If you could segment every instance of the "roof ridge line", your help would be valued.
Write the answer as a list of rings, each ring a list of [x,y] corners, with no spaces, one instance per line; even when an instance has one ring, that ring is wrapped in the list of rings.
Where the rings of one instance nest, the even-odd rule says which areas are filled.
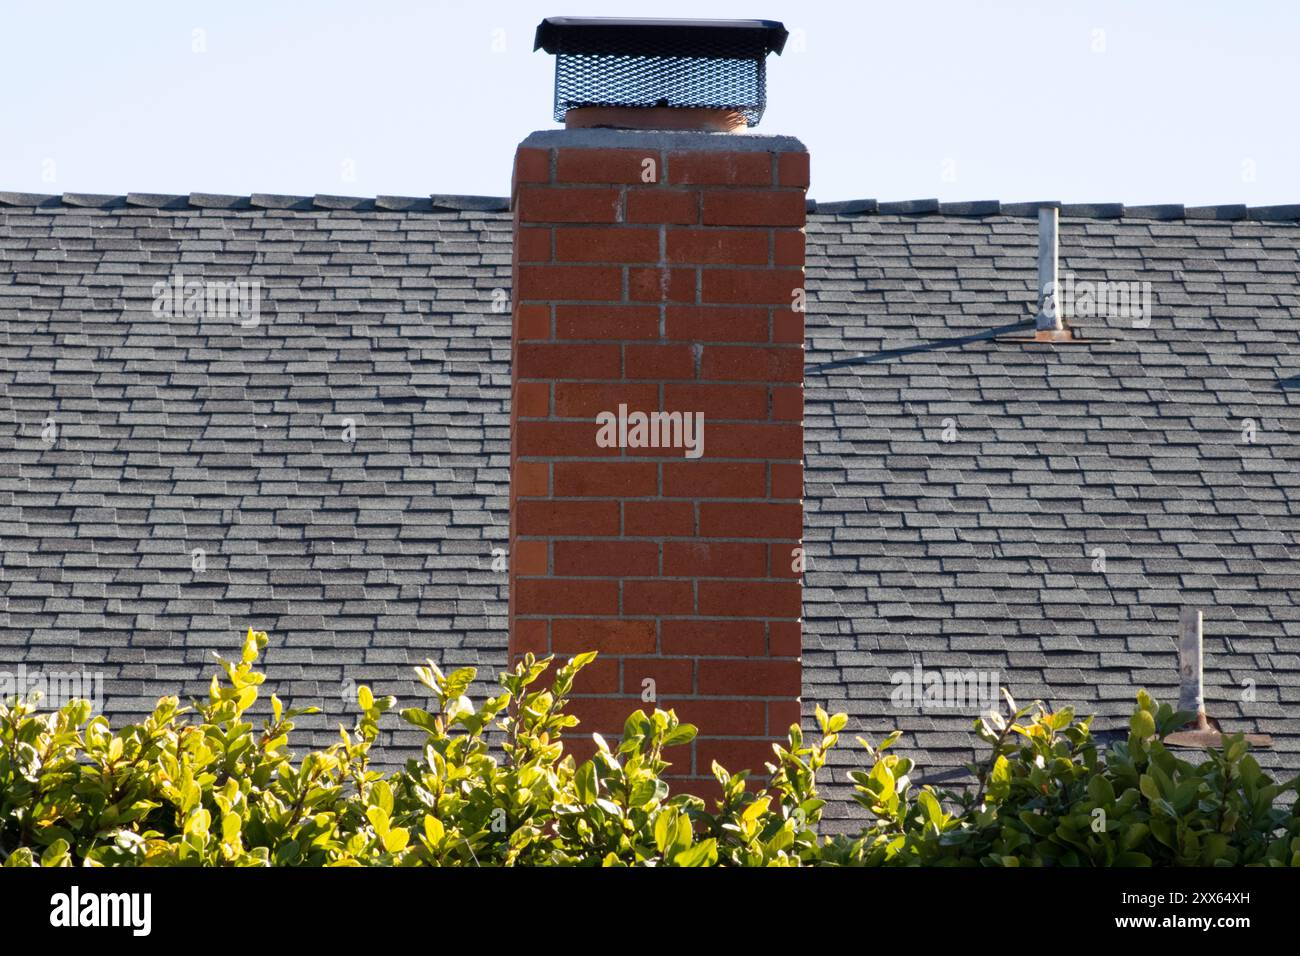
[[[1006,203],[995,200],[944,202],[933,198],[887,202],[867,198],[822,203],[809,198],[807,212],[843,216],[889,215],[894,216],[939,216],[984,218],[994,216],[1021,218],[1036,218],[1040,207],[1058,207],[1062,218],[1089,219],[1135,219],[1155,221],[1202,220],[1236,221],[1241,220],[1286,222],[1300,220],[1300,203],[1253,206],[1242,204],[1225,204],[1186,206],[1182,204],[1064,203],[1054,200]]]
[[[194,192],[187,194],[140,193],[114,194],[73,193],[48,194],[0,190],[0,207],[127,209],[131,208],[184,209],[279,209],[283,210],[427,212],[437,211],[508,212],[509,197],[471,194],[432,194],[421,196],[380,195],[369,198],[327,194],[297,195],[262,193],[239,195]],[[1064,203],[1054,200],[1006,203],[994,200],[944,202],[933,198],[886,202],[867,198],[824,202],[808,199],[807,212],[850,217],[873,215],[1036,218],[1040,206],[1058,207],[1063,219],[1135,219],[1155,221],[1300,221],[1300,203],[1257,206],[1226,204],[1187,206],[1182,204]]]
[[[0,207],[54,208],[59,207],[119,210],[131,208],[182,209],[251,209],[425,211],[505,212],[509,209],[509,197],[462,194],[430,194],[422,196],[381,195],[373,197],[357,197],[325,194],[295,195],[260,193],[241,195],[196,192],[187,194],[131,193],[113,195],[69,192],[54,194],[11,191],[0,191]]]

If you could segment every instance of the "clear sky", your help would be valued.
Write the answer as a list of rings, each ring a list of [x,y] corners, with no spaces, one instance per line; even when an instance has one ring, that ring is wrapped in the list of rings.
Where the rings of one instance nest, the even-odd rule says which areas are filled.
[[[531,130],[552,128],[553,59],[532,49],[534,27],[544,15],[756,17],[782,20],[793,33],[785,54],[768,61],[769,108],[759,131],[796,134],[812,153],[814,199],[911,198],[1274,204],[1300,202],[1300,4],[1293,0],[1039,0],[891,0],[801,0],[626,0],[282,2],[142,0],[122,3],[0,0],[0,190],[47,192],[193,192],[375,195],[506,194],[513,146]]]

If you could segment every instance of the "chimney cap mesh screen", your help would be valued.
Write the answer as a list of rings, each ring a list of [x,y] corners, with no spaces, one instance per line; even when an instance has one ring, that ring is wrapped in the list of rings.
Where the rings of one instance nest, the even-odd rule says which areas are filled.
[[[584,107],[686,107],[730,109],[741,113],[750,127],[759,123],[765,108],[765,59],[769,52],[781,53],[788,34],[782,23],[764,20],[687,20],[554,17],[544,20],[537,28],[535,47],[556,55],[554,119],[562,123],[568,110]]]

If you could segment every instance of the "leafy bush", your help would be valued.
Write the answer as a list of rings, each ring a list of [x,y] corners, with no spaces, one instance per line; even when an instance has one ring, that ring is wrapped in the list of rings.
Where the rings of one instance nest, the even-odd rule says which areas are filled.
[[[870,772],[852,771],[856,799],[870,810],[875,822],[836,859],[870,865],[1141,866],[1300,865],[1300,803],[1293,800],[1300,778],[1279,785],[1260,769],[1242,735],[1227,737],[1221,750],[1210,750],[1199,764],[1181,759],[1164,746],[1163,737],[1186,724],[1193,715],[1156,704],[1145,691],[1139,692],[1128,736],[1102,751],[1090,732],[1091,718],[1077,719],[1069,708],[1050,713],[1039,703],[1020,709],[1004,690],[1011,719],[993,713],[976,721],[976,732],[991,748],[989,759],[976,771],[979,785],[973,790],[937,793],[927,786],[913,794],[907,781],[911,761],[885,752],[897,734],[869,752],[874,762]],[[1288,791],[1294,796],[1289,811],[1277,805]]]
[[[670,711],[631,713],[616,745],[596,737],[597,754],[581,764],[562,751],[561,736],[578,722],[564,711],[577,672],[595,657],[585,653],[561,665],[529,656],[499,678],[504,692],[476,706],[465,696],[476,674],[469,668],[443,674],[432,662],[416,671],[432,698],[428,709],[408,708],[399,716],[426,734],[421,758],[390,774],[371,769],[380,722],[396,702],[360,687],[358,722],[332,745],[295,759],[287,747],[299,710],[286,710],[275,696],[259,731],[249,716],[264,678],[254,667],[267,635],[250,631],[238,661],[221,661],[206,702],[192,711],[166,696],[144,722],[115,732],[81,700],[53,713],[37,713],[34,701],[0,702],[0,857],[6,866],[113,865],[655,865],[1300,865],[1300,803],[1277,806],[1298,780],[1280,786],[1261,771],[1239,736],[1195,765],[1171,755],[1160,740],[1188,718],[1140,693],[1128,738],[1103,751],[1090,735],[1089,720],[1034,705],[977,720],[976,731],[992,748],[970,791],[911,787],[911,761],[891,751],[897,732],[875,748],[864,741],[871,767],[849,774],[868,819],[857,836],[821,836],[817,777],[848,718],[817,711],[820,739],[812,744],[793,726],[786,745],[775,745],[765,786],[714,765],[722,796],[713,802],[669,791],[664,751],[696,735]]]

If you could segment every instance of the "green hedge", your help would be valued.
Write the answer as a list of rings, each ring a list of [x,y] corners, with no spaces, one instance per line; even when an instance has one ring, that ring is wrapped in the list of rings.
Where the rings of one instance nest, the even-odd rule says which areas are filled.
[[[696,730],[667,711],[633,712],[618,743],[598,739],[596,757],[580,764],[562,752],[561,737],[578,723],[563,711],[575,676],[595,655],[581,655],[554,669],[550,686],[538,686],[551,661],[528,658],[499,678],[504,692],[475,706],[466,695],[475,675],[469,668],[444,675],[432,662],[416,672],[432,699],[428,709],[403,709],[401,719],[426,733],[422,757],[386,774],[370,767],[381,722],[395,701],[360,687],[358,723],[330,747],[294,758],[288,747],[295,717],[275,696],[259,729],[248,716],[264,678],[254,667],[267,635],[250,631],[238,661],[222,661],[206,703],[191,711],[167,696],[143,723],[115,731],[82,700],[51,713],[37,713],[33,700],[0,702],[0,857],[6,865],[301,865],[994,865],[1300,865],[1299,779],[1279,785],[1260,769],[1240,736],[1193,764],[1170,753],[1160,740],[1188,719],[1140,692],[1127,739],[1104,749],[1090,736],[1089,720],[1034,704],[981,718],[974,728],[990,750],[969,789],[952,792],[911,785],[912,762],[890,750],[899,734],[866,749],[866,767],[849,774],[868,821],[856,836],[819,836],[823,807],[815,781],[848,718],[817,711],[818,739],[809,741],[793,726],[785,746],[775,745],[764,787],[714,765],[723,796],[709,805],[693,795],[670,795],[664,752],[693,738]]]

